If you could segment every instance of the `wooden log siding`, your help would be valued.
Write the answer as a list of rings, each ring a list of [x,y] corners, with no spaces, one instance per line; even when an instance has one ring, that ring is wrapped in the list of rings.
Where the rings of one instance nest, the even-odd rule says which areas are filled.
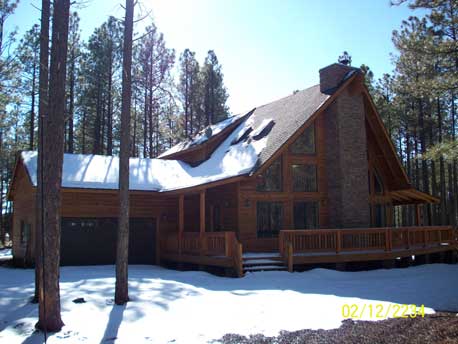
[[[456,234],[451,226],[433,226],[431,227],[412,227],[390,228],[347,229],[315,230],[284,230],[280,232],[280,244],[279,248],[281,255],[285,257],[288,245],[291,244],[295,254],[300,253],[334,252],[337,254],[344,252],[350,252],[361,253],[412,249],[457,244],[456,238]]]

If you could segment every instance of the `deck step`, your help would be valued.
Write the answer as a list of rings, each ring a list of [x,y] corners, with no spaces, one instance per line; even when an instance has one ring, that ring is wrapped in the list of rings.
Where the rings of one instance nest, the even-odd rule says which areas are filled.
[[[249,252],[243,254],[242,257],[244,260],[259,259],[281,259],[281,255],[278,253],[267,252],[253,253]]]
[[[283,265],[259,265],[255,266],[252,266],[244,267],[244,272],[264,271],[286,271],[286,267]]]
[[[242,258],[243,262],[243,268],[244,272],[274,271],[285,271],[286,269],[285,263],[279,253],[273,252],[257,252],[255,253],[251,252],[243,254]]]
[[[252,260],[247,260],[243,261],[243,266],[253,266],[272,265],[284,265],[284,263],[283,262],[279,260],[269,259],[254,259]]]

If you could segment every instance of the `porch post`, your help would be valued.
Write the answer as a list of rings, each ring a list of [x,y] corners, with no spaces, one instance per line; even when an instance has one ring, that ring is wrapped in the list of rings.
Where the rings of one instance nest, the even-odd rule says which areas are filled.
[[[179,224],[178,239],[178,245],[179,254],[181,255],[182,248],[182,244],[184,228],[184,194],[180,194],[179,197],[179,213],[178,220]]]
[[[201,244],[200,249],[200,255],[204,255],[206,250],[204,238],[205,228],[205,193],[206,193],[205,189],[201,191],[200,192],[200,240]]]
[[[201,190],[203,191],[200,191],[200,235],[203,236],[205,232],[205,190]]]
[[[416,204],[415,207],[415,212],[416,224],[417,226],[421,226],[421,219],[420,208],[420,204]]]

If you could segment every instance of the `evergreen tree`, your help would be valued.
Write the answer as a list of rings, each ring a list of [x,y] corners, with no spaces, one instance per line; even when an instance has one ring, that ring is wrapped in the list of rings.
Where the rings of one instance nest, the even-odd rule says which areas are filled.
[[[226,103],[228,97],[226,89],[223,82],[223,75],[221,66],[214,51],[210,50],[208,53],[201,71],[202,75],[202,85],[204,94],[203,109],[205,117],[205,125],[213,124],[225,119],[229,113]]]
[[[158,31],[156,26],[153,23],[146,28],[146,32],[138,41],[135,65],[137,64],[137,82],[143,96],[143,114],[142,118],[143,144],[143,156],[152,158],[158,156],[161,150],[161,143],[163,139],[160,129],[161,123],[164,119],[164,104],[168,104],[168,99],[173,96],[171,72],[175,59],[175,55],[174,50],[166,47],[165,40],[163,34]]]
[[[119,165],[119,197],[120,201],[119,208],[119,212],[116,259],[116,278],[115,301],[116,305],[123,305],[129,301],[128,290],[128,260],[129,238],[129,163],[130,141],[130,119],[132,84],[131,83],[132,49],[133,24],[134,6],[134,0],[126,0],[126,12],[124,24],[123,62],[122,75],[122,101],[121,124],[121,139]]]
[[[182,104],[184,120],[184,136],[187,138],[193,135],[195,124],[195,117],[202,111],[199,111],[202,103],[199,96],[200,95],[199,88],[201,84],[199,81],[199,65],[195,57],[195,52],[190,51],[189,49],[185,49],[180,58],[180,74],[178,88],[179,97]]]
[[[61,313],[59,280],[61,217],[61,187],[63,163],[64,133],[65,88],[67,53],[68,27],[68,16],[70,5],[70,0],[54,0],[53,5],[52,45],[51,50],[49,81],[49,103],[48,114],[43,121],[44,132],[39,159],[42,159],[42,179],[37,181],[46,192],[42,193],[43,228],[46,228],[46,233],[42,233],[43,237],[43,262],[43,288],[39,295],[39,320],[37,324],[37,328],[50,332],[59,332],[64,325],[61,319]]]
[[[23,99],[30,99],[29,110],[27,110],[29,119],[27,120],[29,135],[29,149],[34,151],[35,144],[36,116],[36,107],[37,103],[36,100],[38,93],[39,49],[39,27],[36,23],[30,30],[25,33],[24,37],[20,41],[17,55],[22,71],[22,87]]]
[[[81,51],[80,32],[79,25],[80,19],[76,11],[70,15],[69,22],[69,33],[68,48],[67,63],[68,67],[67,84],[67,111],[65,131],[65,148],[67,152],[72,153],[74,152],[74,135],[75,113],[75,94],[76,82],[79,65],[79,60],[81,56]]]

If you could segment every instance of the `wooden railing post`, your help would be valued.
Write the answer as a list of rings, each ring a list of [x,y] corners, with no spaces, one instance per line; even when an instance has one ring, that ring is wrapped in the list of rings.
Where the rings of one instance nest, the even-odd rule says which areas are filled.
[[[238,277],[243,277],[243,258],[242,244],[238,242],[238,240],[234,237],[232,242],[234,246],[233,247],[232,254],[234,269],[237,276]]]
[[[233,244],[232,240],[231,242],[230,239],[231,237],[229,232],[225,232],[224,234],[225,242],[225,256],[230,257],[231,255],[230,248]]]
[[[279,250],[280,256],[284,257],[283,256],[284,252],[283,251],[284,232],[282,231],[280,231],[279,236]]]
[[[427,245],[427,229],[425,226],[423,229],[423,247],[425,248]]]
[[[179,197],[179,213],[178,220],[179,224],[178,235],[178,247],[179,255],[181,255],[182,251],[182,246],[184,227],[184,194],[180,194]]]
[[[200,234],[200,255],[206,255],[208,250],[207,248],[208,244],[207,240],[208,240],[207,236],[204,234]]]
[[[336,252],[337,254],[341,252],[341,232],[342,231],[338,230],[336,232]]]
[[[390,246],[389,229],[387,228],[385,228],[385,251],[390,251]]]
[[[288,256],[287,254],[288,260],[288,270],[289,272],[293,272],[293,246],[291,242],[288,242],[287,251],[288,249]]]

